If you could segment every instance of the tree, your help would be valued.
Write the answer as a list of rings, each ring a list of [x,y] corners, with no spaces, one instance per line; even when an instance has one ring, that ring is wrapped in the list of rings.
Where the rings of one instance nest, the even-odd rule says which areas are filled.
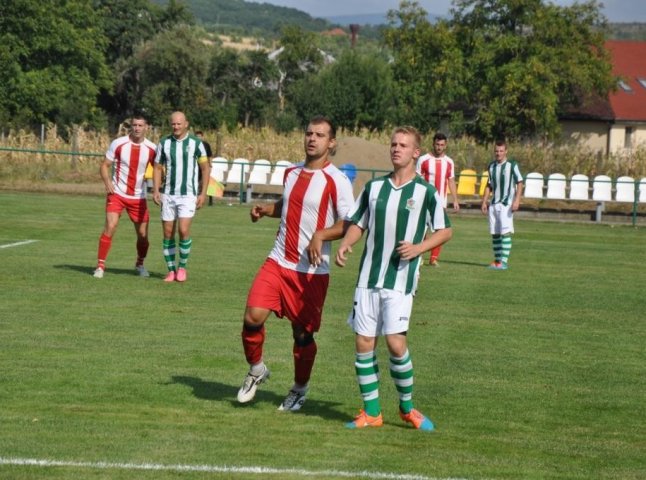
[[[593,93],[605,96],[614,84],[608,55],[604,47],[605,20],[600,13],[600,4],[593,0],[568,7],[561,7],[538,0],[454,0],[453,18],[450,23],[469,69],[467,101],[474,119],[470,129],[479,139],[488,140],[501,136],[516,138],[554,138],[559,132],[558,114],[563,109],[578,103],[583,96]]]
[[[100,89],[110,89],[112,84],[104,55],[107,43],[102,31],[99,18],[88,1],[78,0],[59,1],[51,0],[41,1],[13,0],[0,3],[0,120],[9,125],[20,126],[44,122],[54,122],[63,125],[102,121],[101,111],[96,107],[96,98]]]
[[[466,72],[462,52],[453,32],[446,22],[440,21],[434,26],[428,21],[427,14],[416,1],[401,1],[399,10],[392,10],[388,13],[389,25],[384,32],[384,42],[393,54],[392,68],[395,85],[396,106],[394,119],[397,123],[414,125],[422,131],[439,128],[442,121],[454,116],[453,111],[466,94]]]
[[[125,95],[129,105],[136,105],[147,113],[152,123],[165,123],[169,113],[174,110],[183,110],[190,116],[196,113],[200,106],[210,103],[210,93],[206,85],[210,54],[199,31],[189,26],[180,25],[170,30],[163,31],[136,49],[134,55],[123,62],[119,72],[117,89]]]
[[[364,128],[372,131],[383,129],[386,125],[393,108],[393,87],[392,72],[386,61],[377,57],[360,55],[352,51],[346,51],[339,60],[323,68],[320,73],[301,80],[294,85],[292,104],[303,124],[312,116],[323,113],[331,118],[339,128],[355,131]]]

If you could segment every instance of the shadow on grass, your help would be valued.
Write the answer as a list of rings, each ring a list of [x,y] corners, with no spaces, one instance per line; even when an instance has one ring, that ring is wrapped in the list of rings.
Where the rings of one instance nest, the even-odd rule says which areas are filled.
[[[259,402],[264,402],[274,404],[277,408],[284,399],[284,395],[278,395],[273,392],[259,388],[253,401],[247,404],[240,404],[236,398],[239,387],[225,384],[213,381],[206,381],[199,378],[187,376],[173,376],[169,383],[186,385],[192,389],[194,396],[200,399],[216,401],[224,401],[228,402],[235,408],[248,408]],[[349,421],[348,415],[338,411],[334,408],[343,404],[336,402],[324,401],[309,398],[298,415],[309,415],[337,421]]]
[[[442,264],[464,265],[469,266],[486,267],[490,265],[487,262],[486,264],[474,262],[455,261],[447,260],[440,260],[439,265],[438,267],[431,267],[433,266],[426,264],[428,263],[424,263],[423,267],[426,268],[430,269],[435,268],[441,268]]]
[[[96,268],[83,265],[60,264],[58,265],[54,265],[54,268],[65,270],[75,271],[81,273],[86,274],[91,276]],[[104,275],[115,275],[138,276],[134,268],[130,269],[118,268],[113,268],[107,267]],[[150,278],[154,278],[161,279],[165,278],[167,272],[159,273],[150,272]]]

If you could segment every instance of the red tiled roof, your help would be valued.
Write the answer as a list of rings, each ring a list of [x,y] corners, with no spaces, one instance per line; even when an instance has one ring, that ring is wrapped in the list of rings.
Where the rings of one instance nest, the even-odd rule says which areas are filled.
[[[605,45],[611,54],[611,59],[613,66],[613,74],[622,78],[632,89],[630,93],[619,87],[616,92],[609,93],[609,101],[616,120],[646,121],[646,87],[639,83],[638,79],[642,79],[646,84],[646,41],[630,41],[608,40]]]

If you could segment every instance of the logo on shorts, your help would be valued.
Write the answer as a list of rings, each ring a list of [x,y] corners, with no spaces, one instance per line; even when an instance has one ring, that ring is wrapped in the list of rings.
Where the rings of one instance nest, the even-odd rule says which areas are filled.
[[[406,322],[410,319],[407,316],[403,316],[399,318],[399,321],[402,322]]]
[[[413,198],[409,198],[406,202],[406,209],[409,210],[414,210],[415,208],[415,201]]]

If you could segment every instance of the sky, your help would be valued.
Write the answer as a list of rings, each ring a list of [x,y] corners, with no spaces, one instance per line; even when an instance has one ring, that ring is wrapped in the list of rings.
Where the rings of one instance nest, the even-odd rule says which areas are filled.
[[[281,6],[296,8],[315,17],[326,17],[362,14],[378,14],[385,13],[391,9],[397,9],[399,5],[399,0],[250,0],[259,3],[268,3]],[[602,11],[610,22],[646,22],[646,0],[606,0],[602,2],[605,6]],[[418,0],[421,6],[430,14],[444,16],[448,15],[452,0]],[[576,0],[553,0],[552,3],[564,6],[572,5]]]

